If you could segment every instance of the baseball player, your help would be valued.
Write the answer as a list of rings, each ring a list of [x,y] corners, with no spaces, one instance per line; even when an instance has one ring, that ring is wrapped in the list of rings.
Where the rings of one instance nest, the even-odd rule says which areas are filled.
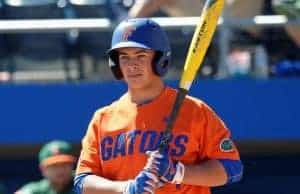
[[[44,145],[41,149],[39,153],[39,160],[40,168],[41,172],[44,177],[45,178],[39,181],[31,182],[21,187],[15,194],[73,194],[73,174],[74,164],[76,163],[76,159],[72,153],[72,149],[71,145],[67,142],[60,140],[53,140]]]
[[[109,105],[99,109],[94,113],[82,142],[82,148],[76,171],[75,182],[75,189],[77,193],[91,194],[108,193],[112,194],[116,193],[131,194],[145,193],[168,194],[172,193],[210,194],[210,187],[233,183],[241,179],[243,172],[243,166],[240,160],[238,151],[231,138],[230,133],[222,121],[209,106],[202,101],[188,95],[183,103],[169,139],[169,146],[159,152],[158,147],[176,95],[177,90],[165,85],[162,78],[170,65],[171,53],[169,42],[165,32],[158,24],[148,18],[126,19],[118,25],[114,31],[110,50],[108,51],[110,68],[116,79],[126,81],[128,88],[127,92],[116,101]]]

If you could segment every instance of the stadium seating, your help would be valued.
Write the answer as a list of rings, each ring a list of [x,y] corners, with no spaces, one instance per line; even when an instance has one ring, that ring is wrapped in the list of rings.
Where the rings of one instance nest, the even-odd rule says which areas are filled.
[[[37,74],[42,72],[47,73],[40,76],[44,79],[52,79],[47,76],[54,76],[53,79],[70,79],[69,75],[68,64],[66,58],[67,54],[66,43],[66,37],[65,33],[38,33],[32,32],[28,33],[8,34],[7,37],[8,48],[10,55],[10,64],[12,67],[12,73],[29,72],[33,70],[37,72],[34,76],[38,76]],[[8,0],[4,0],[4,14],[7,19],[45,19],[64,18],[64,12],[62,8],[60,8],[57,0]],[[56,77],[61,74],[61,77]]]
[[[108,14],[107,0],[69,0],[69,2],[74,10],[77,17],[84,18],[103,18],[108,17],[109,12]]]
[[[111,31],[107,30],[108,31],[85,31],[79,32],[78,36],[77,41],[74,47],[74,52],[77,57],[79,65],[80,73],[79,78],[83,79],[87,76],[84,74],[88,71],[87,64],[90,62],[91,65],[90,72],[97,72],[98,68],[99,68],[98,64],[102,61],[107,59],[105,54],[110,45]],[[110,14],[108,6],[108,2],[105,0],[69,0],[69,5],[73,12],[73,16],[76,18],[110,18]]]
[[[173,28],[167,29],[167,32],[171,46],[172,52],[172,66],[176,68],[177,69],[181,70],[184,64],[185,60],[194,31],[194,27],[180,27],[176,28]],[[217,52],[218,52],[216,43],[213,39],[212,42],[213,42],[210,46],[207,52],[206,59],[205,57],[202,66],[201,64],[201,68],[197,74],[203,78],[207,78],[211,77],[216,73],[217,69],[217,59],[218,61]],[[169,77],[172,79],[175,77]],[[177,77],[179,76],[178,74]]]
[[[0,72],[7,71],[8,71],[8,69],[6,57],[7,53],[6,52],[6,47],[5,36],[4,34],[0,34]],[[0,2],[0,19],[4,19],[3,14],[3,5],[1,0]]]
[[[108,1],[112,19],[117,20],[119,20],[125,17],[127,17],[127,14],[128,12],[135,3],[136,0],[110,0]],[[166,17],[168,16],[167,13],[166,13],[161,10],[157,10],[157,11],[151,14],[151,17]]]

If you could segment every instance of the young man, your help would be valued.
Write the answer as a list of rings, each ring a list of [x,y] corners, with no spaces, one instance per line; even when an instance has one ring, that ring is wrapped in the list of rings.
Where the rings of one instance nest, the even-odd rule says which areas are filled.
[[[55,140],[47,143],[41,149],[39,153],[39,158],[40,168],[41,172],[44,177],[42,180],[34,182],[29,183],[19,189],[15,194],[73,194],[73,174],[74,164],[76,163],[76,159],[72,153],[72,149],[71,145],[67,142],[59,140]]]
[[[116,79],[123,79],[127,84],[128,90],[120,99],[96,111],[89,125],[85,136],[82,142],[82,149],[76,172],[75,185],[77,193],[91,194],[108,193],[112,194],[119,193],[131,194],[146,193],[153,193],[160,194],[173,193],[210,194],[209,187],[232,183],[241,179],[243,170],[238,151],[230,138],[230,133],[223,123],[209,106],[200,100],[187,96],[183,103],[169,141],[169,147],[161,152],[157,150],[176,95],[176,90],[165,85],[161,77],[165,74],[170,63],[171,53],[169,42],[166,34],[159,25],[150,19],[141,18],[139,19],[131,19],[124,21],[117,26],[113,34],[111,47],[109,51],[110,67]]]

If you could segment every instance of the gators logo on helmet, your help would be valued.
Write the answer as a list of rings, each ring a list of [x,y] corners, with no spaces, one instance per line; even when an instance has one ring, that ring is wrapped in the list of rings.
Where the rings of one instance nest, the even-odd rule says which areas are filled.
[[[123,36],[122,34],[122,39],[123,41],[127,41],[128,39],[132,34],[135,29],[136,29],[135,26],[134,26],[130,24],[128,24],[124,29]]]

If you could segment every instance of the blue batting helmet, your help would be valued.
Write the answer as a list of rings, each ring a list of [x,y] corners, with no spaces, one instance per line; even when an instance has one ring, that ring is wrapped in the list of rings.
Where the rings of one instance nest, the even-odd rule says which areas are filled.
[[[111,44],[111,47],[108,51],[109,61],[109,65],[116,79],[122,79],[123,76],[119,67],[118,56],[118,52],[115,50],[119,48],[132,47],[136,47],[140,48],[149,49],[156,51],[152,67],[154,73],[162,77],[167,71],[167,69],[170,64],[171,54],[171,50],[169,41],[166,32],[161,28],[159,24],[150,19],[142,18],[136,18],[134,19],[128,19],[120,23],[116,28],[113,33]]]

